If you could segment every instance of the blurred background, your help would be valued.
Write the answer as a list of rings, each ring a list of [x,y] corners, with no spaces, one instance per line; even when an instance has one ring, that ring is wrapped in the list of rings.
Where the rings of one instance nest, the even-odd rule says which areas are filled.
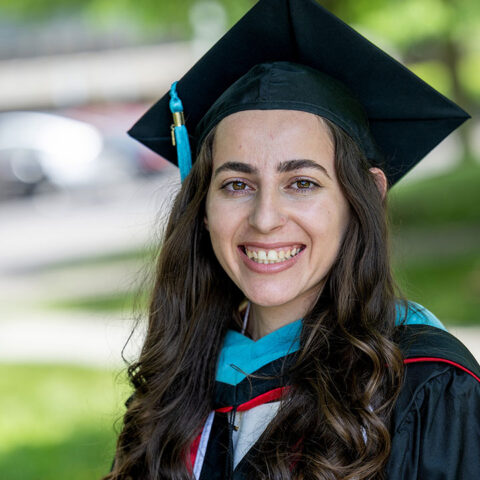
[[[129,395],[121,352],[136,319],[141,320],[155,251],[169,204],[179,184],[177,170],[128,137],[124,132],[158,98],[256,1],[252,0],[42,0],[0,0],[0,412],[0,479],[5,480],[80,480],[98,478],[109,470],[125,398]],[[390,193],[393,257],[397,279],[408,298],[428,307],[480,357],[480,214],[480,126],[477,115],[480,107],[480,3],[476,0],[323,0],[319,1],[473,115],[473,119],[442,143]],[[133,359],[141,342],[141,327],[124,352],[126,359]]]

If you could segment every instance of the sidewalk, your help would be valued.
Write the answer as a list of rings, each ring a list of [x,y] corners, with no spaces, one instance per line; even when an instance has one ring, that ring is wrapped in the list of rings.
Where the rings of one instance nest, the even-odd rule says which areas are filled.
[[[7,320],[0,321],[0,363],[39,363],[70,364],[88,366],[100,368],[118,368],[124,366],[122,358],[122,351],[133,329],[134,319],[116,317],[111,314],[85,314],[81,315],[68,313],[68,319],[65,314],[57,313],[48,313],[28,314],[28,318],[20,314]],[[142,338],[141,327],[139,327],[125,349],[125,355],[127,359],[132,360],[137,356],[141,348]]]

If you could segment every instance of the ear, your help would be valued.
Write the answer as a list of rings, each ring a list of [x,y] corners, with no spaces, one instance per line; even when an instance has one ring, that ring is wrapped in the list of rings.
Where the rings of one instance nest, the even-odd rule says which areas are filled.
[[[388,187],[388,182],[385,173],[380,169],[376,167],[373,167],[368,170],[372,173],[373,176],[378,189],[383,199],[385,198]]]
[[[207,231],[209,231],[208,220],[207,216],[205,214],[204,219],[204,224]]]

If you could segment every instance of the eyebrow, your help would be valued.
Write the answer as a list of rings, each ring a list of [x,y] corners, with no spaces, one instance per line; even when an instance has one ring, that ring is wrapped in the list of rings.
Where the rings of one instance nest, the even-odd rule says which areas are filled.
[[[224,171],[233,171],[242,173],[253,174],[258,173],[258,170],[256,168],[249,164],[241,162],[226,162],[215,170],[214,177],[215,177],[220,173]]]
[[[277,169],[278,174],[297,170],[305,168],[311,168],[323,172],[330,180],[331,178],[326,169],[321,165],[312,160],[306,159],[294,159],[292,160],[284,161],[278,164]],[[226,162],[216,169],[214,173],[214,178],[220,173],[224,171],[233,171],[242,173],[253,174],[258,173],[258,169],[248,163],[240,162]]]
[[[293,159],[295,160],[290,160],[282,162],[277,166],[277,172],[281,173],[288,172],[305,168],[310,168],[322,171],[330,180],[331,178],[327,171],[323,166],[312,160],[306,159]]]

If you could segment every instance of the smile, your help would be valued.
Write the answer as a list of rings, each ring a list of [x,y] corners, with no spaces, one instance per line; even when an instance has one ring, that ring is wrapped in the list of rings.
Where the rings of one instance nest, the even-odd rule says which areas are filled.
[[[263,249],[253,246],[245,245],[241,247],[250,260],[259,264],[276,264],[286,262],[300,253],[305,247],[301,245],[294,245],[277,248],[267,249]]]

